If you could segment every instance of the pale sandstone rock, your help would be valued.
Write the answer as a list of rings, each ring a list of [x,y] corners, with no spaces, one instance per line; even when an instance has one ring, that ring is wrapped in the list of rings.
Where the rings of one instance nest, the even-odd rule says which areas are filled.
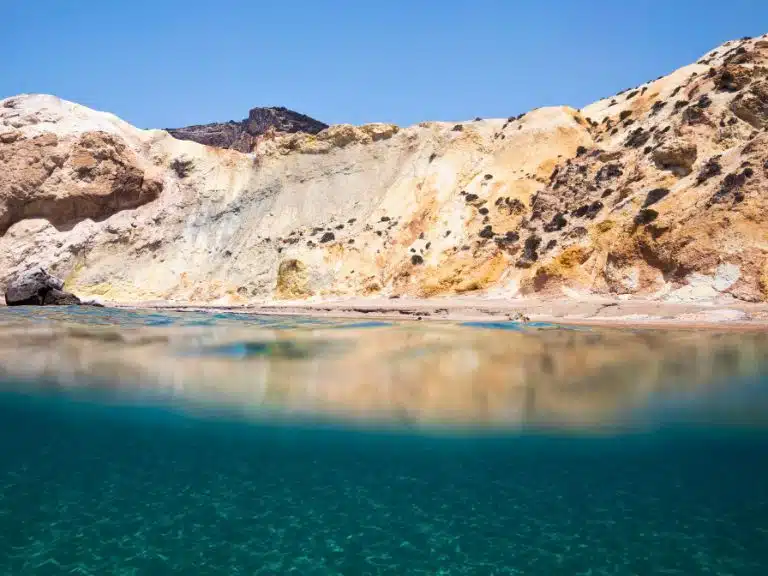
[[[763,129],[768,128],[768,81],[764,81],[753,84],[745,93],[735,98],[731,106],[732,111],[736,116],[758,129]]]
[[[653,150],[652,157],[657,166],[662,169],[671,171],[679,176],[685,176],[691,173],[692,169],[697,157],[697,148],[695,143],[678,140],[670,140],[663,143],[657,148]]]
[[[398,133],[399,127],[393,124],[379,123],[370,123],[360,127],[361,131],[369,136],[374,141],[376,141],[388,139]]]
[[[670,298],[688,291],[700,298],[734,298],[751,302],[768,300],[768,247],[766,240],[768,134],[755,129],[765,125],[763,98],[768,51],[756,45],[762,40],[736,41],[669,75],[577,110],[563,106],[537,109],[515,118],[456,123],[426,122],[402,129],[386,124],[332,126],[318,134],[263,135],[250,155],[178,140],[159,130],[139,130],[112,116],[49,96],[23,95],[0,102],[0,280],[4,281],[36,262],[63,277],[74,292],[112,302],[173,301],[245,303],[276,298],[323,298],[374,295],[416,297],[490,292],[511,297],[523,294],[599,294]],[[659,202],[643,206],[652,191],[667,190]],[[194,167],[182,176],[172,166],[181,159]]]

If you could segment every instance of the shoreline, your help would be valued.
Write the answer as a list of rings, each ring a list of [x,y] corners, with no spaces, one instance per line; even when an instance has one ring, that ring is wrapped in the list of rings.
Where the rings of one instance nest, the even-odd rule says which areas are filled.
[[[347,318],[387,320],[482,322],[524,321],[522,314],[531,322],[548,322],[567,325],[581,325],[628,328],[700,328],[730,330],[768,330],[768,304],[664,302],[645,300],[622,300],[598,298],[584,299],[520,299],[474,298],[411,299],[357,298],[315,301],[275,301],[238,305],[209,305],[194,303],[148,302],[112,304],[118,308],[146,308],[158,310],[196,311],[222,311],[273,316],[305,316],[319,318]]]

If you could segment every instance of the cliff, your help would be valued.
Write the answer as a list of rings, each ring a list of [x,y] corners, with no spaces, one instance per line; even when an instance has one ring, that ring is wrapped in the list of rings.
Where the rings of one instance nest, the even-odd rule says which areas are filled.
[[[316,134],[329,126],[310,117],[287,109],[283,107],[263,107],[250,109],[248,118],[238,122],[232,121],[221,123],[214,123],[167,130],[174,138],[194,141],[205,145],[233,149],[243,152],[251,152],[257,144],[261,135],[276,133],[280,134],[301,132]]]
[[[44,95],[24,95],[0,101],[0,281],[34,264],[65,278],[67,290],[116,302],[158,300],[225,303],[338,296],[438,296],[469,294],[510,297],[538,294],[555,297],[595,294],[673,300],[760,302],[768,298],[768,36],[725,43],[689,66],[578,110],[563,106],[537,109],[515,118],[452,123],[428,122],[406,128],[383,124],[331,126],[317,133],[263,134],[254,152],[246,153],[180,140],[161,130],[140,130],[110,115]]]

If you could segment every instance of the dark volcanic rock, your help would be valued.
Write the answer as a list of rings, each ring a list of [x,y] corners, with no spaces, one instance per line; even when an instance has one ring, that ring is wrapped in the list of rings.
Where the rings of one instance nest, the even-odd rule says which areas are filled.
[[[250,110],[248,118],[238,122],[234,121],[191,126],[167,130],[173,137],[183,140],[191,140],[206,145],[222,148],[229,148],[244,152],[251,152],[258,137],[264,134],[271,129],[281,133],[290,133],[301,132],[316,134],[329,126],[308,116],[293,111],[283,107],[263,107]]]

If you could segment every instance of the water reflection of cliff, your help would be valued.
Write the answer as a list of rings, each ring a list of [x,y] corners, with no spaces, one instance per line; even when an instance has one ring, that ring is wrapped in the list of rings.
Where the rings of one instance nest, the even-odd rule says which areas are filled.
[[[60,324],[8,324],[0,335],[0,375],[23,377],[26,388],[42,382],[63,387],[93,387],[123,394],[147,390],[171,397],[233,406],[252,414],[262,411],[379,422],[515,427],[525,425],[584,427],[620,425],[633,413],[668,399],[714,405],[743,377],[755,376],[767,368],[768,334],[742,333],[533,329],[523,332],[444,325],[432,325],[337,329],[330,327],[295,329],[216,327],[124,328]]]

